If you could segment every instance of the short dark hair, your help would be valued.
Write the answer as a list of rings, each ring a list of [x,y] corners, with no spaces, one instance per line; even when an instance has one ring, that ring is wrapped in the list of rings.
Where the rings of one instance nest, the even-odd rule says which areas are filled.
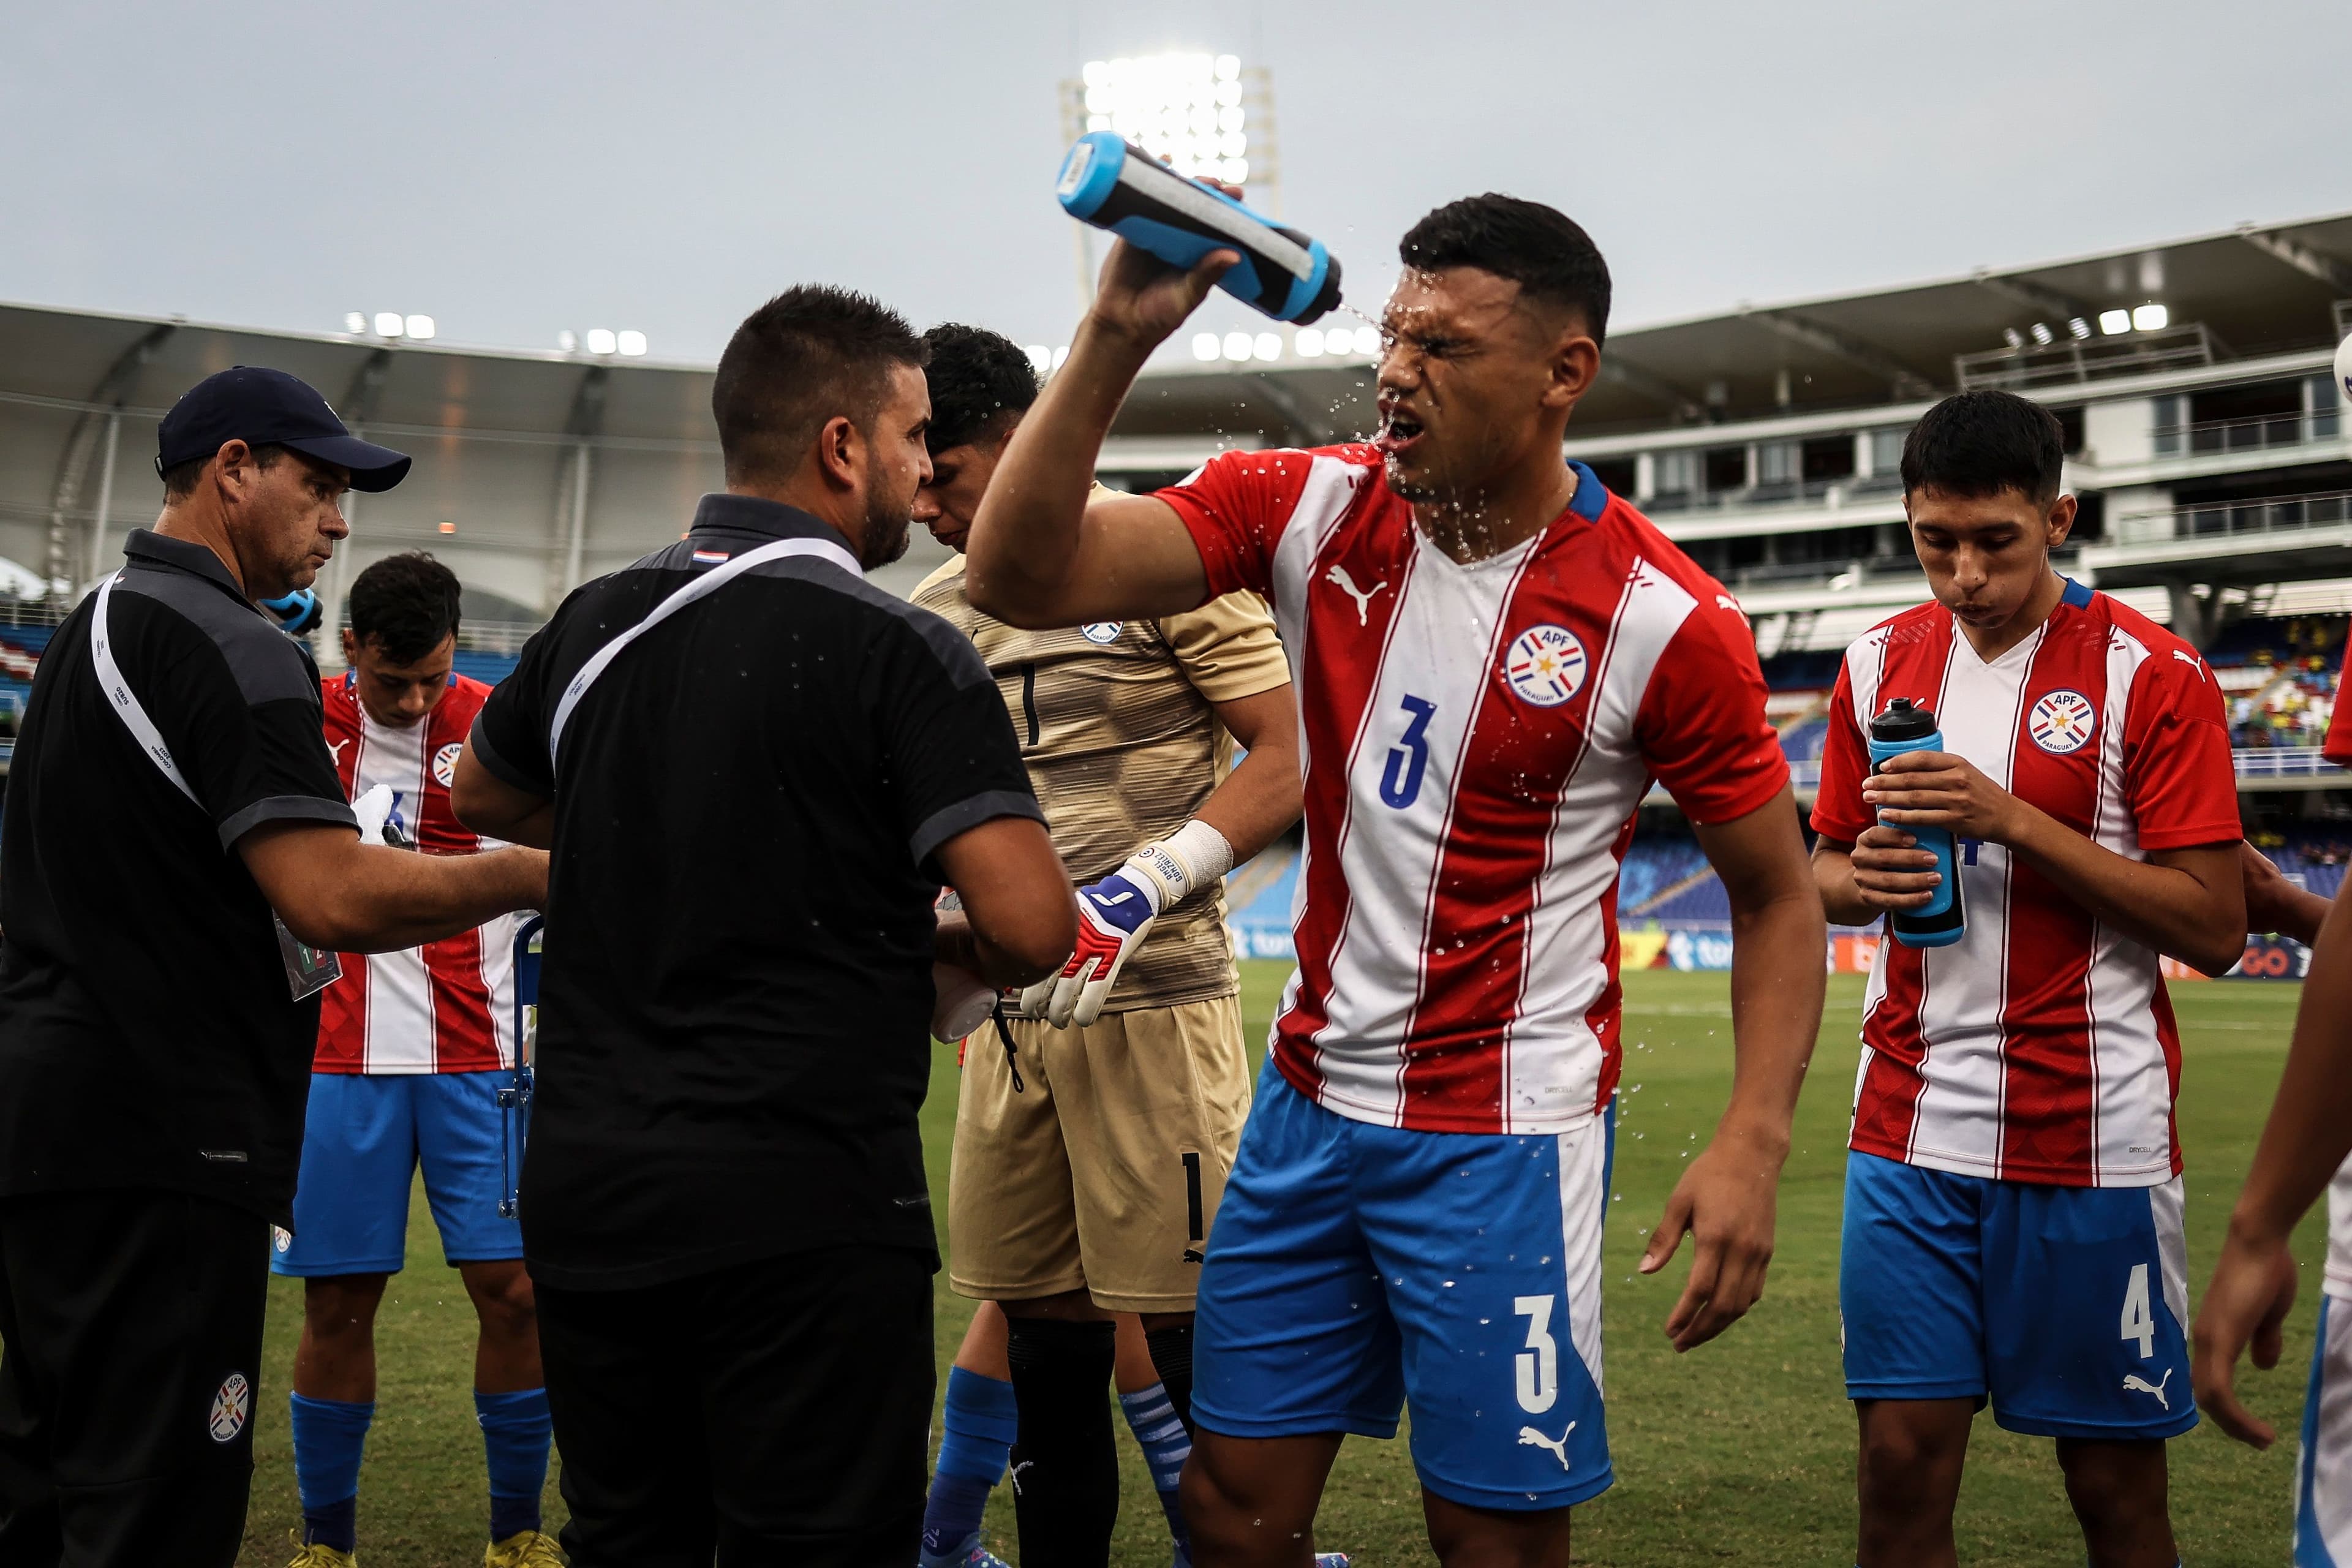
[[[926,444],[934,455],[988,435],[997,421],[1026,412],[1040,393],[1036,369],[1020,345],[992,330],[949,321],[934,326],[922,335],[929,355],[926,368],[931,408]]]
[[[1906,494],[1930,489],[1978,500],[2013,488],[2041,504],[2053,500],[2059,491],[2063,461],[2063,436],[2059,418],[2040,405],[2005,391],[1979,390],[1958,394],[1935,405],[1906,437],[1899,466]]]
[[[1453,201],[1428,213],[1407,232],[1399,245],[1399,259],[1410,269],[1432,272],[1457,267],[1475,267],[1519,284],[1525,296],[1579,310],[1597,345],[1604,340],[1612,297],[1612,282],[1605,260],[1583,227],[1550,205],[1490,192]]]
[[[168,501],[184,501],[194,494],[205,468],[217,453],[187,459],[163,470],[161,475]],[[250,448],[259,468],[266,469],[273,467],[287,454],[288,448],[280,444],[266,444]]]
[[[737,329],[719,361],[711,396],[728,482],[787,477],[797,468],[808,447],[826,421],[845,414],[864,429],[879,410],[891,366],[925,364],[925,344],[900,315],[868,296],[831,285],[796,285],[753,311]]]
[[[390,555],[373,563],[359,574],[351,588],[347,623],[357,643],[377,642],[384,657],[395,664],[409,665],[425,658],[459,629],[462,588],[455,574],[428,552],[414,552]]]

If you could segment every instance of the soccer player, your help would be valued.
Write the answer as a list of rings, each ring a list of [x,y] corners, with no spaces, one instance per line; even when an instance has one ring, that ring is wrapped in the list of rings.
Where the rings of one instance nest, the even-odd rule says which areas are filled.
[[[1565,1563],[1570,1508],[1612,1482],[1601,1395],[1600,1249],[1621,1022],[1612,888],[1636,807],[1654,780],[1674,792],[1729,890],[1738,941],[1731,986],[1738,1068],[1719,1131],[1678,1183],[1641,1267],[1654,1272],[1695,1230],[1696,1259],[1666,1327],[1683,1351],[1719,1334],[1760,1295],[1793,1105],[1820,1020],[1825,932],[1748,629],[1735,603],[1645,520],[1560,451],[1568,417],[1597,377],[1611,292],[1606,264],[1581,228],[1549,206],[1490,194],[1439,207],[1405,235],[1379,371],[1378,439],[1309,451],[1228,452],[1157,496],[1088,495],[1095,454],[1138,369],[1201,300],[1231,251],[1182,274],[1118,245],[1067,360],[1011,443],[969,538],[968,593],[980,609],[1013,624],[1053,626],[1180,613],[1242,587],[1270,595],[1302,708],[1306,838],[1296,973],[1286,991],[1201,1279],[1185,1504],[1196,1563],[1306,1564],[1318,1498],[1344,1433],[1390,1436],[1407,1401],[1431,1541],[1445,1563]]]
[[[1888,619],[1849,648],[1836,686],[1814,821],[1814,867],[1831,918],[1856,925],[1927,902],[1937,878],[1906,827],[1938,826],[1954,833],[1966,934],[1943,948],[1882,944],[1865,1007],[1846,1187],[1841,1287],[1845,1378],[1860,1420],[1861,1568],[1953,1563],[1952,1512],[1973,1415],[1989,1401],[2004,1428],[2051,1438],[2096,1568],[2172,1568],[2165,1440],[2189,1429],[2181,1159],[2172,1119],[2180,1051],[2158,955],[2222,973],[2242,954],[2244,921],[2234,780],[2219,688],[2192,648],[2125,605],[2059,575],[2048,557],[2068,537],[2075,501],[2060,491],[2063,438],[2053,414],[2005,392],[1969,392],[1937,404],[1908,436],[1901,465],[1911,535],[1936,600]],[[1869,764],[1866,726],[1898,697],[1933,710],[1946,748]]]
[[[2276,1431],[2244,1408],[2233,1387],[2235,1362],[2251,1342],[2255,1365],[2268,1371],[2281,1358],[2281,1331],[2297,1289],[2297,1268],[2289,1248],[2294,1228],[2324,1189],[2327,1194],[2328,1245],[2296,1466],[2294,1560],[2298,1568],[2336,1568],[2352,1563],[2352,920],[2340,898],[2333,902],[2288,884],[2250,846],[2245,851],[2250,924],[2314,944],[2287,1063],[2247,1181],[2231,1214],[2219,1260],[2193,1327],[2196,1400],[2229,1436],[2261,1448],[2273,1444]],[[2338,711],[2323,749],[2329,760],[2352,766],[2352,730]]]
[[[950,1189],[950,1280],[959,1292],[1003,1304],[1016,1426],[1017,1510],[1024,1564],[1105,1563],[1119,1489],[1106,1389],[1114,1373],[1114,1313],[1139,1313],[1166,1403],[1181,1416],[1189,1406],[1197,1272],[1251,1097],[1234,966],[1223,923],[1223,876],[1297,820],[1297,715],[1281,645],[1263,599],[1243,591],[1180,614],[1027,632],[978,612],[966,598],[961,548],[996,466],[1039,389],[1020,346],[984,330],[948,323],[928,332],[932,479],[919,494],[915,516],[959,554],[930,575],[912,598],[971,637],[1003,698],[1058,851],[1080,882],[1080,942],[1063,971],[1027,989],[1008,1056],[984,1036],[964,1062]],[[991,1475],[965,1474],[959,1447],[932,1485],[925,1560],[941,1565],[971,1557]],[[947,1423],[954,1435],[1007,1404],[982,1360],[950,1372]],[[1171,1488],[1182,1462],[1182,1427],[1130,1422]],[[1185,1535],[1172,1489],[1161,1490],[1181,1567]],[[1161,1401],[1147,1385],[1129,1408],[1146,1417]]]
[[[297,1568],[337,1568],[352,1561],[359,1474],[377,1384],[373,1325],[389,1275],[403,1268],[411,1184],[420,1165],[447,1261],[456,1268],[478,1317],[474,1395],[490,1479],[488,1568],[557,1564],[553,1539],[539,1531],[551,1430],[519,1224],[499,1212],[513,1160],[498,1092],[512,1084],[517,1057],[512,958],[518,916],[508,916],[419,949],[344,960],[344,979],[325,993],[291,1233],[278,1232],[274,1272],[304,1279],[305,1311],[291,1393],[291,1433],[305,1523]],[[490,687],[453,672],[461,586],[450,569],[423,552],[394,555],[368,566],[353,582],[342,642],[348,670],[322,683],[325,738],[347,795],[355,801],[382,786],[392,793],[383,839],[430,855],[475,854],[487,843],[455,819],[448,796],[457,760]]]

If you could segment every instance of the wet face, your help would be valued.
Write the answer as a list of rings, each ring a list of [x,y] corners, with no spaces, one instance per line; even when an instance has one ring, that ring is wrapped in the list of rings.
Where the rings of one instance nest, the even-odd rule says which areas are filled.
[[[881,406],[866,432],[866,460],[862,478],[865,493],[865,519],[859,552],[862,565],[869,571],[901,558],[908,548],[909,530],[919,493],[933,473],[925,438],[929,415],[928,382],[919,366],[893,365]]]
[[[349,489],[349,471],[286,450],[265,468],[241,441],[225,445],[220,455],[220,478],[228,505],[227,527],[247,595],[254,599],[274,598],[310,585],[350,530],[340,510],[340,498]]]
[[[1018,422],[999,417],[972,440],[930,454],[931,475],[919,490],[914,505],[914,520],[925,526],[937,542],[954,551],[962,552],[982,498]]]
[[[1454,501],[1475,496],[1518,464],[1541,451],[1597,368],[1598,353],[1576,311],[1523,299],[1521,285],[1472,267],[1404,272],[1386,306],[1383,325],[1385,345],[1378,371],[1379,431],[1374,443],[1383,455],[1387,484],[1399,495],[1414,501]]]
[[[455,634],[451,634],[423,658],[404,664],[392,658],[377,637],[360,642],[347,627],[342,634],[342,648],[353,673],[353,689],[368,715],[379,724],[394,727],[411,727],[425,719],[446,695],[454,659]]]
[[[1989,497],[1963,497],[1931,488],[1908,492],[1905,501],[1914,546],[1936,598],[1966,626],[1982,632],[1999,631],[2023,612],[2048,579],[2050,552],[2066,540],[2075,514],[2075,498],[2063,494],[2046,503],[2011,487]]]

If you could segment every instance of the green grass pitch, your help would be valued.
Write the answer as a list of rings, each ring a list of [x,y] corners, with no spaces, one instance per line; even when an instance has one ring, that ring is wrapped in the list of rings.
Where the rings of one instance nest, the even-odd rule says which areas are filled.
[[[1686,1254],[1656,1280],[1635,1277],[1632,1267],[1667,1191],[1723,1105],[1732,1063],[1726,976],[1648,971],[1627,976],[1625,1095],[1607,1246],[1606,1366],[1618,1486],[1577,1513],[1576,1557],[1592,1564],[1838,1564],[1852,1562],[1853,1427],[1840,1384],[1835,1283],[1843,1145],[1862,983],[1836,979],[1781,1192],[1778,1251],[1766,1300],[1724,1339],[1682,1358],[1667,1348],[1659,1327],[1682,1279]],[[411,1267],[389,1289],[379,1327],[382,1384],[362,1483],[360,1559],[369,1568],[478,1563],[486,1527],[480,1447],[469,1398],[472,1317],[454,1272],[445,1268],[420,1194],[412,1209]],[[2200,1290],[2278,1075],[2299,986],[2231,983],[2174,987],[2187,1047],[2179,1119],[2188,1160],[2190,1289]],[[2203,1426],[2173,1445],[2173,1510],[2186,1560],[2203,1568],[2286,1561],[2294,1444],[2257,1456]],[[1987,1416],[1977,1423],[1959,1525],[1962,1561],[1973,1565],[2074,1564],[2082,1555],[2048,1444],[2004,1434]],[[1318,1545],[1349,1551],[1360,1568],[1430,1562],[1406,1445],[1349,1440],[1318,1522]],[[274,1281],[246,1564],[282,1564],[298,1512],[285,1417],[299,1289]],[[2325,1235],[2315,1215],[2298,1237],[2306,1276],[2280,1372],[2249,1378],[2254,1407],[2291,1436],[2300,1407]],[[1123,1425],[1124,1488],[1114,1563],[1155,1568],[1169,1561],[1164,1522]],[[933,1190],[943,1195],[955,1096],[953,1052],[940,1051],[925,1121]],[[1243,965],[1252,1039],[1262,1038],[1286,968],[1264,962]],[[937,1297],[940,1363],[950,1357],[971,1309],[940,1281]],[[992,1545],[1015,1560],[1010,1489],[999,1488],[988,1521]],[[563,1516],[551,1483],[550,1529]]]

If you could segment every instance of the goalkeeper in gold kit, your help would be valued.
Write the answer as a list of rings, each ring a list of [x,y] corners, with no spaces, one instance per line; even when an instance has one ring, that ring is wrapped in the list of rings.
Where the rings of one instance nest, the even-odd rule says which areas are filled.
[[[1105,1391],[1117,1354],[1114,1314],[1139,1314],[1158,1390],[1131,1352],[1120,1360],[1122,1398],[1186,1558],[1173,1487],[1189,1443],[1192,1320],[1201,1258],[1251,1099],[1234,965],[1223,924],[1223,875],[1265,847],[1300,816],[1297,720],[1287,665],[1265,605],[1237,594],[1178,616],[1041,632],[1017,630],[975,612],[963,595],[962,540],[998,458],[1038,388],[1020,348],[991,331],[949,324],[929,332],[933,479],[918,499],[915,517],[957,552],[913,596],[971,637],[1003,694],[1056,847],[1080,885],[1078,948],[1063,972],[1024,992],[1009,1052],[975,1036],[962,1078],[950,1188],[950,1283],[984,1304],[950,1376],[945,1436],[926,1520],[923,1562],[935,1567],[987,1560],[977,1536],[982,1505],[1011,1456],[1024,1563],[1100,1568],[1118,1502],[1117,1463]]]

